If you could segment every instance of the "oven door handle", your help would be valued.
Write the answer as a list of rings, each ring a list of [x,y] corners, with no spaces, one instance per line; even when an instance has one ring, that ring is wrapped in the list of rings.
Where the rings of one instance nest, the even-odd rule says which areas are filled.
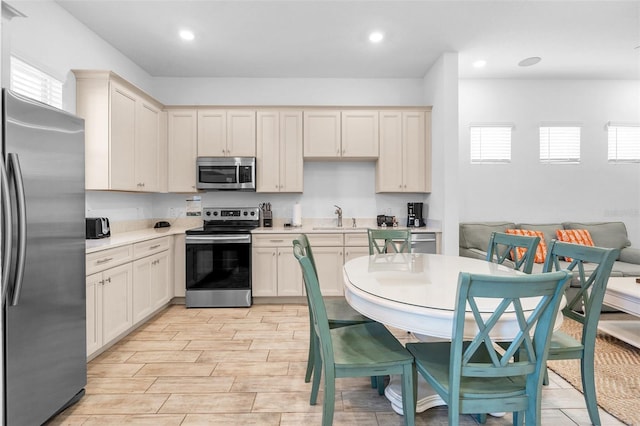
[[[186,244],[214,244],[237,243],[251,243],[251,235],[227,236],[217,236],[207,235],[205,236],[186,236]]]

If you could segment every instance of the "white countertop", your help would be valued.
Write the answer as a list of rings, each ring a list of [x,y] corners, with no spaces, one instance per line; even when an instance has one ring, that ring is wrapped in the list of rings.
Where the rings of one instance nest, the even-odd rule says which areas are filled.
[[[165,236],[170,236],[178,234],[182,234],[195,226],[185,226],[175,225],[168,228],[150,228],[114,234],[109,238],[86,240],[86,253],[90,253],[116,247],[148,240]],[[331,234],[340,233],[367,233],[367,226],[359,226],[355,228],[349,226],[345,226],[341,228],[315,224],[304,225],[300,227],[287,227],[277,224],[276,226],[267,228],[263,227],[254,229],[251,233],[260,234],[291,233],[296,234],[304,233],[308,234],[317,233]],[[439,227],[428,224],[427,227],[415,228],[411,228],[412,233],[438,233],[442,231]],[[406,229],[406,227],[400,227],[399,229]]]
[[[161,228],[157,229],[153,228],[139,230],[115,234],[108,238],[86,240],[86,253],[90,253],[116,247],[135,243],[165,236],[170,236],[178,234],[184,234],[188,228],[177,226],[173,226],[168,228]]]

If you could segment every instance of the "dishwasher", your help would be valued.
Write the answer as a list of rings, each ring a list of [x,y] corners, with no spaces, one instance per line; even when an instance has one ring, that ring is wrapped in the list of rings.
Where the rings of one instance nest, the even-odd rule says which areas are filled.
[[[436,234],[427,232],[428,233],[418,233],[412,232],[411,237],[411,253],[421,253],[436,254],[437,252]]]

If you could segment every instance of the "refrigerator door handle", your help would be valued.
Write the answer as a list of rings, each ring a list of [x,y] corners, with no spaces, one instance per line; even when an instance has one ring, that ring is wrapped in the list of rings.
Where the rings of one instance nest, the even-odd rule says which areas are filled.
[[[2,263],[2,277],[0,294],[2,307],[5,303],[7,296],[10,271],[10,267],[12,248],[12,214],[10,202],[8,179],[7,173],[3,159],[0,159],[0,178],[1,212],[3,220],[2,225]]]
[[[9,153],[8,156],[10,169],[9,170],[13,175],[15,186],[17,204],[18,224],[18,240],[15,282],[12,298],[10,305],[15,306],[18,304],[22,286],[24,274],[26,253],[26,224],[27,220],[26,213],[26,199],[24,189],[24,184],[18,155],[14,153]]]

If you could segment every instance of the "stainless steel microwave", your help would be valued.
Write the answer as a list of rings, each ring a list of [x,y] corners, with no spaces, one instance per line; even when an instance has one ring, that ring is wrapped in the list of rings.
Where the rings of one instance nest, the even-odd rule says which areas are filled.
[[[256,162],[254,157],[198,157],[196,174],[197,176],[197,188],[205,190],[223,190],[246,191],[256,191],[256,180],[255,166]]]

